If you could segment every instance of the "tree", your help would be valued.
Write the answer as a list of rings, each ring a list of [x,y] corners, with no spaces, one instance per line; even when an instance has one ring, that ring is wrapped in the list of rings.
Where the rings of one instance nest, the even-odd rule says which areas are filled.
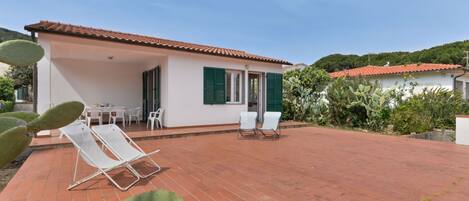
[[[10,66],[9,70],[6,72],[6,76],[14,80],[14,88],[17,89],[24,86],[28,86],[32,85],[33,77],[33,71],[32,67],[29,66],[19,67]]]
[[[14,82],[12,79],[5,77],[0,77],[0,100],[9,101],[13,101],[15,100],[14,89]]]

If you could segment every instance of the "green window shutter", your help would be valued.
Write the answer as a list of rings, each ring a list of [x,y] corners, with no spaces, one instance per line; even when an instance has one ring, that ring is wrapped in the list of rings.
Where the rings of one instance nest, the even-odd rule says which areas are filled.
[[[204,104],[224,104],[226,103],[225,96],[225,69],[218,68],[204,67]]]
[[[283,108],[282,102],[283,96],[283,76],[282,74],[272,73],[267,73],[267,111],[275,111],[282,112]]]

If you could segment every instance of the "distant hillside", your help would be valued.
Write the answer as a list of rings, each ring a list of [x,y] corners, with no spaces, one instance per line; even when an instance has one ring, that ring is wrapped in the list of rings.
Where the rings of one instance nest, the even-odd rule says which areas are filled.
[[[31,40],[30,36],[14,31],[3,28],[0,27],[0,42],[1,42],[14,39],[18,39]]]
[[[408,64],[413,63],[432,63],[455,64],[459,64],[463,65],[465,64],[463,60],[465,50],[469,51],[469,40],[464,41],[460,41],[437,46],[431,48],[413,52],[391,52],[374,54],[358,55],[350,55],[334,54],[321,58],[312,65],[316,67],[324,69],[329,72],[340,71],[340,70],[364,66],[369,64],[369,60],[371,65],[378,65],[380,66],[385,65],[388,61],[392,65]]]

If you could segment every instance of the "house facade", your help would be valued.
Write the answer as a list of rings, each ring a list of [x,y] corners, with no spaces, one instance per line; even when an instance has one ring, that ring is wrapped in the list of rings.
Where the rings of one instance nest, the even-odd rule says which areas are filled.
[[[469,99],[469,73],[466,73],[461,65],[445,64],[408,64],[410,65],[386,66],[367,66],[351,69],[330,73],[331,77],[335,78],[340,77],[351,77],[360,76],[365,77],[373,81],[378,81],[384,90],[393,89],[399,87],[411,88],[413,84],[415,94],[421,92],[426,88],[443,88],[449,90],[455,90],[461,92],[465,99]]]
[[[257,111],[261,116],[264,111],[281,111],[282,83],[282,66],[291,64],[286,61],[252,54],[242,51],[183,42],[139,35],[47,21],[42,22],[25,26],[26,30],[37,36],[37,41],[45,50],[45,57],[37,63],[38,74],[37,87],[37,109],[40,114],[55,105],[66,101],[77,100],[89,106],[107,103],[128,108],[142,107],[144,115],[159,108],[165,109],[162,125],[168,127],[227,124],[237,123],[241,111]]]

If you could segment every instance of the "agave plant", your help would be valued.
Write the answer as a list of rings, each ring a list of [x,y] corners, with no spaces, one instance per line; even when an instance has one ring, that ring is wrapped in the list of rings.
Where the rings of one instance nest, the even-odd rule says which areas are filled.
[[[143,193],[139,195],[133,196],[126,199],[124,200],[127,201],[184,201],[183,198],[180,197],[176,195],[176,193],[165,190],[162,189],[162,190],[147,192]]]
[[[41,115],[31,112],[12,112],[0,114],[0,168],[4,166],[13,160],[27,148],[35,134],[40,131],[60,128],[72,122],[78,118],[84,109],[84,105],[79,102],[68,102],[56,106]],[[24,40],[12,40],[0,43],[0,62],[16,66],[28,66],[33,64],[40,60],[44,55],[44,51],[38,44]]]

